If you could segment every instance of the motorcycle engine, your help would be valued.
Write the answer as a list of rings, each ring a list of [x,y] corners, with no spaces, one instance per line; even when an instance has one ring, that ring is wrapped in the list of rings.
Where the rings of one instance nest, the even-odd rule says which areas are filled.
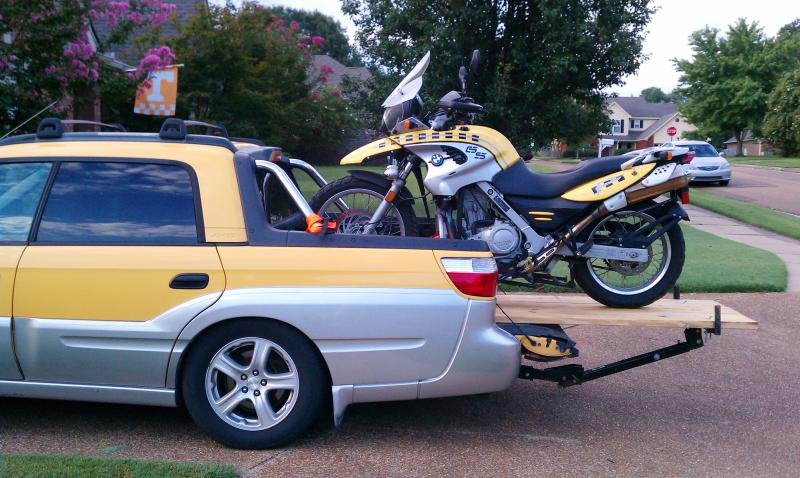
[[[519,231],[511,222],[495,211],[494,207],[480,190],[466,190],[463,195],[460,202],[461,210],[461,225],[466,239],[485,241],[494,255],[500,269],[511,267],[517,262],[517,258],[524,252],[521,247],[523,242]]]

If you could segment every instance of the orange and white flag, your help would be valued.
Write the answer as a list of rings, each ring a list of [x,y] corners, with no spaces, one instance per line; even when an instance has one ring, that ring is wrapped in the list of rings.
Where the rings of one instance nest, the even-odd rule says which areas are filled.
[[[148,80],[141,84],[137,91],[134,107],[134,112],[142,115],[161,116],[174,116],[176,109],[177,92],[178,82],[178,66],[174,65],[166,68],[152,72]]]

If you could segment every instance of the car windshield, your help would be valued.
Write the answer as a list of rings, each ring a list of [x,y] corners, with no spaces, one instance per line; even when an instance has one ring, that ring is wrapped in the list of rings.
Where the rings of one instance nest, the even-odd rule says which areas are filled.
[[[716,150],[711,145],[707,144],[684,144],[682,145],[676,145],[678,146],[687,148],[695,153],[695,157],[717,157],[719,156]]]

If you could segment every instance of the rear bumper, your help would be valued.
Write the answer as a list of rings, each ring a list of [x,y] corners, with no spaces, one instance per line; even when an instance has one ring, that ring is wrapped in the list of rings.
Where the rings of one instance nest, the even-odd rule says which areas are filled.
[[[439,376],[424,380],[401,383],[352,385],[336,385],[332,387],[334,415],[334,421],[337,425],[341,422],[345,409],[352,403],[419,399],[493,392],[507,389],[519,375],[520,359],[520,343],[511,335],[499,328],[495,322],[495,313],[496,301],[470,300],[462,331],[449,364]]]

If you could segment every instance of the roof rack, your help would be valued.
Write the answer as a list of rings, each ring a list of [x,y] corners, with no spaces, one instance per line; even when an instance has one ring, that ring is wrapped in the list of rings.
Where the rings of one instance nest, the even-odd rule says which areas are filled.
[[[112,124],[86,120],[63,120],[58,118],[50,117],[42,120],[37,127],[36,137],[40,139],[57,139],[62,137],[64,132],[64,125],[87,125],[96,126],[103,128],[111,129],[120,132],[128,131],[119,123]]]
[[[226,138],[230,138],[228,132],[225,126],[220,124],[214,124],[201,121],[191,120],[183,120],[185,125],[188,127],[205,127],[207,131],[210,130],[214,130],[218,132],[222,136]]]

